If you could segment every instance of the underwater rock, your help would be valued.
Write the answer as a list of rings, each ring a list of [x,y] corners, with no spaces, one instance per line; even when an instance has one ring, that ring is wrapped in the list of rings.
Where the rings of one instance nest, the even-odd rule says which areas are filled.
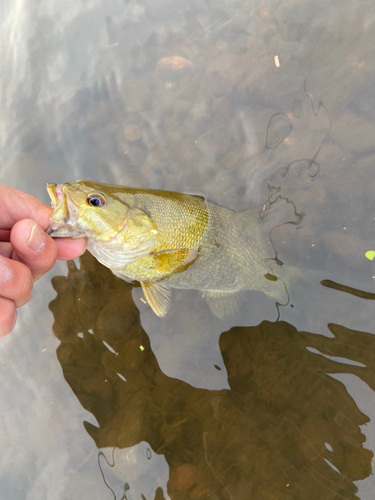
[[[142,133],[138,126],[134,125],[127,125],[125,128],[124,132],[124,136],[125,140],[129,142],[133,142],[142,139]]]
[[[130,142],[122,141],[119,143],[118,150],[119,154],[123,157],[128,167],[140,167],[144,162],[147,156],[148,151],[145,145],[141,142]]]
[[[213,71],[210,75],[209,79],[209,83],[212,93],[217,97],[225,96],[230,94],[232,90],[232,83],[222,75],[222,73],[218,71]]]
[[[196,483],[197,479],[197,468],[190,464],[185,464],[177,468],[175,479],[175,486],[177,490],[181,491],[185,491],[189,489]]]
[[[160,79],[165,82],[176,82],[181,80],[187,76],[192,71],[193,65],[190,61],[183,57],[179,56],[171,56],[159,60],[156,65],[156,68]]]
[[[149,99],[149,93],[147,89],[141,81],[133,79],[124,79],[121,84],[120,91],[124,101],[124,107],[126,112],[131,113],[135,113],[143,110],[147,107]]]

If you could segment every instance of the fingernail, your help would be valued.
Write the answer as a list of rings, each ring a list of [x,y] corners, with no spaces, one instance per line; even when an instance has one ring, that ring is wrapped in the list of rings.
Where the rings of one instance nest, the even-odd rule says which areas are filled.
[[[9,268],[5,263],[5,262],[0,260],[0,283],[4,283],[10,279],[11,275],[11,273]]]
[[[28,239],[27,243],[29,247],[33,250],[37,252],[42,250],[45,244],[45,237],[44,233],[35,222],[32,228],[29,239]]]

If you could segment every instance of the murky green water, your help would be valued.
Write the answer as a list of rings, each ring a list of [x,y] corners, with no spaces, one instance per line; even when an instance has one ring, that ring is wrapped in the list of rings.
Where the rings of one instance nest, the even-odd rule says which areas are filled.
[[[367,250],[374,250],[375,130],[375,8],[373,2],[289,1],[192,1],[166,0],[57,2],[16,0],[1,3],[0,58],[0,182],[24,190],[49,203],[44,184],[85,178],[106,182],[200,194],[221,205],[238,210],[267,203],[271,210],[264,231],[272,252],[283,262],[319,276],[290,289],[291,303],[278,312],[272,299],[252,291],[238,314],[223,321],[213,316],[198,291],[174,290],[171,309],[164,319],[157,318],[142,300],[141,290],[119,280],[87,254],[77,265],[60,263],[36,285],[32,301],[20,311],[17,329],[0,342],[0,498],[5,500],[208,499],[305,500],[372,499],[375,486],[372,472],[375,443],[375,341],[373,296],[353,296],[352,289],[374,293],[375,264],[364,257]],[[321,277],[349,287],[338,290],[318,284]]]

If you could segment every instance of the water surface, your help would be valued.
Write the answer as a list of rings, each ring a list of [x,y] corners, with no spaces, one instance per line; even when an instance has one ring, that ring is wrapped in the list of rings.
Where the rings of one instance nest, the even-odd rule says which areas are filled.
[[[273,301],[258,292],[251,292],[238,314],[223,321],[213,317],[198,291],[174,290],[171,310],[164,319],[157,318],[142,300],[140,289],[119,280],[87,254],[75,264],[60,263],[36,285],[32,301],[20,311],[16,330],[1,341],[0,496],[5,499],[163,499],[371,499],[375,483],[371,475],[375,442],[373,297],[353,295],[352,289],[374,293],[375,265],[364,257],[367,250],[373,250],[375,131],[374,59],[375,13],[373,2],[297,1],[188,1],[168,0],[57,2],[18,0],[1,4],[0,149],[0,182],[28,192],[49,204],[44,184],[85,178],[132,186],[168,189],[201,195],[234,211],[265,204],[271,209],[263,231],[273,256],[312,275],[291,291],[291,302],[278,313]],[[328,288],[318,284],[321,277],[351,288]]]

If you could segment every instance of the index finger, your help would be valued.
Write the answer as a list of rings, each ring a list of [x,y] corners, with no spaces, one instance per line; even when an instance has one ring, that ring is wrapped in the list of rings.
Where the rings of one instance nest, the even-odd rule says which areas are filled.
[[[23,219],[31,219],[38,223],[45,230],[49,225],[49,218],[53,209],[45,205],[37,199],[30,195],[21,191],[2,185],[0,185],[0,197],[2,205],[2,209],[0,213],[0,228],[3,230],[9,230],[13,227],[15,223]]]

